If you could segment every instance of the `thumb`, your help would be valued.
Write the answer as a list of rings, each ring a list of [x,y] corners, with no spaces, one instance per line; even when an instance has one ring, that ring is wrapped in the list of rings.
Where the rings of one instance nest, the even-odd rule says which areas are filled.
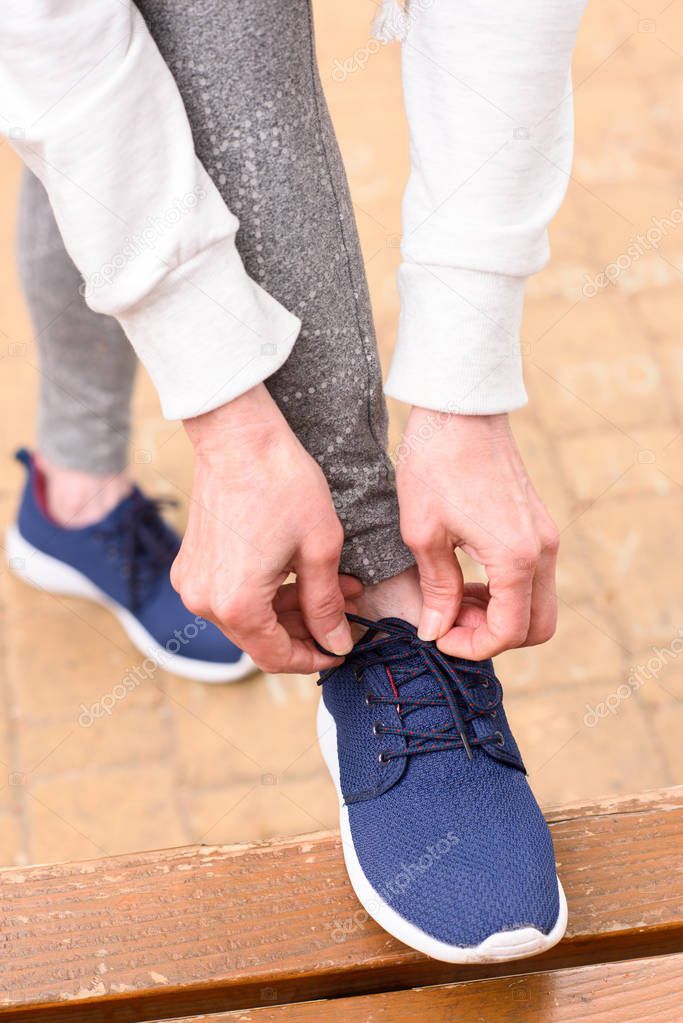
[[[345,599],[339,581],[337,560],[310,565],[303,560],[297,569],[297,585],[300,605],[304,620],[311,634],[324,649],[339,656],[349,653],[353,646],[349,624],[345,616]]]
[[[462,571],[454,549],[447,544],[414,551],[419,572],[423,603],[418,629],[418,636],[425,641],[437,640],[449,631],[455,621],[461,604],[464,585]]]

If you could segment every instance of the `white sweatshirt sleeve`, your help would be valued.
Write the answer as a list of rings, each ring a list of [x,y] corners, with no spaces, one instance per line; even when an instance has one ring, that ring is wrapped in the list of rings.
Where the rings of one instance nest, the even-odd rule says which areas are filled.
[[[118,318],[152,378],[168,418],[187,418],[217,407],[268,377],[288,358],[301,323],[247,275],[234,243],[239,221],[231,214],[196,156],[184,106],[173,79],[134,3],[122,0],[3,0],[0,22],[0,128],[47,189],[66,247],[86,280],[85,297],[92,309]]]
[[[547,226],[563,199],[571,167],[573,139],[570,63],[584,0],[409,0],[402,55],[404,96],[410,132],[411,170],[403,206],[402,263],[399,272],[401,307],[398,340],[386,388],[388,394],[412,404],[444,411],[481,414],[509,411],[526,403],[521,364],[519,336],[526,278],[544,265],[548,257]]]

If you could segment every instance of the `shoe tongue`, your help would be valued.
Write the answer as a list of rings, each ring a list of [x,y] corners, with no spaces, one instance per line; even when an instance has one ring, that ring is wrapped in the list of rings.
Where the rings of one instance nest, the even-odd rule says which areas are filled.
[[[428,732],[438,729],[443,730],[453,723],[451,711],[444,702],[444,693],[434,671],[417,649],[400,640],[397,642],[396,653],[400,648],[406,659],[392,663],[388,667],[401,705],[411,700],[422,700],[441,701],[437,706],[406,707],[402,714],[402,719],[405,727],[413,731]],[[414,677],[421,668],[421,674]]]
[[[473,662],[443,657],[447,664],[435,666],[431,660],[432,645],[415,643],[415,628],[408,626],[409,636],[393,636],[386,650],[388,663],[376,665],[386,679],[385,692],[395,698],[402,711],[402,727],[409,733],[441,733],[455,739],[459,739],[459,729],[446,699],[445,686],[465,719],[475,713],[474,719],[465,724],[465,734],[473,750],[480,749],[489,756],[525,770],[500,704],[502,693],[491,662]],[[458,771],[470,760],[463,745],[408,757],[408,771],[429,771],[432,777],[452,780],[454,770]],[[497,726],[506,741],[504,749],[477,746],[477,741],[490,736],[493,728],[490,714],[495,710],[498,714]],[[451,674],[456,674],[466,688],[467,711],[460,691]],[[409,747],[422,742],[429,748],[431,740],[408,737]],[[429,705],[412,707],[410,700],[423,701]],[[439,672],[446,674],[441,684]]]
[[[116,505],[102,518],[88,527],[99,530],[103,528],[109,529],[116,528],[125,517],[128,510],[141,495],[138,487],[134,486],[130,493],[126,496]]]
[[[458,736],[459,730],[450,708],[445,701],[445,694],[429,655],[432,644],[425,644],[422,649],[412,643],[410,638],[397,637],[392,644],[391,654],[397,658],[388,665],[392,686],[389,682],[393,695],[397,694],[400,705],[408,704],[402,712],[403,727],[411,731],[423,732],[444,731],[449,735]],[[468,686],[468,695],[472,705],[485,712],[495,697],[495,690]],[[493,678],[493,665],[489,662],[474,664],[463,662],[452,664],[456,671],[462,670],[466,675],[468,669]],[[466,712],[455,684],[449,678],[443,682],[449,689],[455,703],[465,716]],[[470,739],[474,739],[480,721],[476,720],[465,726],[465,734]],[[410,700],[434,701],[437,705],[414,707],[408,706]],[[417,633],[413,626],[407,626],[413,636]],[[449,665],[451,659],[442,655]],[[377,625],[381,629],[382,621]]]

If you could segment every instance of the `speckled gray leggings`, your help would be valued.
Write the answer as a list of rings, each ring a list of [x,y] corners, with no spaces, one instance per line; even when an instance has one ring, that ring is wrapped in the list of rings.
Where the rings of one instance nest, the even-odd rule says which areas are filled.
[[[413,562],[400,537],[393,468],[387,455],[387,420],[367,286],[346,178],[318,76],[315,59],[310,0],[195,0],[138,0],[139,7],[182,92],[199,156],[241,224],[237,242],[248,272],[304,323],[289,361],[266,383],[289,423],[326,475],[346,536],[341,568],[370,583],[389,578]],[[134,355],[117,322],[89,311],[79,294],[80,278],[63,246],[43,188],[28,174],[22,190],[19,236],[20,271],[38,337],[42,370],[39,433],[39,450],[57,464],[100,474],[118,471],[126,464]]]

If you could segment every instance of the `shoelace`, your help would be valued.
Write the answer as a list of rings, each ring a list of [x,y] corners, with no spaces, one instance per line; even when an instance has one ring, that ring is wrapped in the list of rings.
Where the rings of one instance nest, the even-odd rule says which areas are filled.
[[[382,697],[368,692],[366,699],[369,705],[387,704],[395,707],[400,718],[418,708],[444,706],[448,708],[453,722],[444,727],[423,732],[403,727],[375,726],[375,734],[390,734],[403,737],[407,742],[403,751],[387,751],[380,754],[380,761],[385,763],[391,759],[436,751],[463,748],[472,760],[472,747],[494,743],[500,747],[504,746],[504,737],[500,730],[481,738],[467,735],[468,723],[479,717],[495,717],[502,702],[502,688],[498,681],[475,667],[458,666],[438,649],[434,643],[420,640],[414,627],[399,619],[384,619],[380,624],[350,613],[348,619],[369,629],[363,639],[346,658],[346,664],[353,664],[356,681],[362,682],[364,669],[376,664],[387,666],[395,697]],[[427,673],[436,678],[442,694],[432,699],[401,698],[399,687]],[[472,688],[482,687],[487,689],[492,686],[495,691],[484,709],[472,701]],[[391,663],[408,668],[395,683],[390,669]],[[321,673],[318,684],[322,684],[337,668]],[[391,651],[397,640],[402,641],[400,649]]]
[[[136,489],[131,496],[120,519],[110,527],[102,528],[96,531],[108,544],[113,545],[116,556],[122,559],[122,573],[127,580],[130,606],[134,611],[138,608],[146,590],[168,567],[178,550],[178,540],[166,525],[161,516],[162,509],[173,506],[177,503],[171,498],[150,499]]]

